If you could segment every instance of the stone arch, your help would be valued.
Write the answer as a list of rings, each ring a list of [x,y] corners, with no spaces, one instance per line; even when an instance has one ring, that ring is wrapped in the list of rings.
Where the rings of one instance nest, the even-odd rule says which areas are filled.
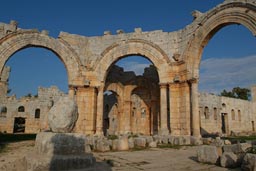
[[[115,92],[120,96],[124,95],[123,94],[123,86],[119,83],[109,83],[111,84],[107,84],[104,88],[104,91],[110,91]]]
[[[2,72],[3,68],[5,64],[11,56],[20,50],[30,47],[39,47],[47,49],[51,51],[59,57],[59,58],[63,63],[67,71],[68,77],[68,82],[71,86],[73,82],[78,76],[79,78],[81,71],[81,65],[80,61],[76,55],[68,45],[61,41],[40,33],[36,31],[19,31],[12,34],[8,35],[0,40],[0,71]]]
[[[198,18],[198,23],[199,27],[195,32],[189,42],[184,54],[187,64],[187,69],[189,70],[192,77],[197,78],[199,75],[199,70],[201,59],[202,54],[204,48],[211,39],[219,30],[228,25],[236,24],[240,24],[244,26],[250,30],[255,37],[256,35],[256,7],[254,3],[248,2],[247,3],[241,2],[224,2],[224,3],[213,9],[205,14],[200,18]]]
[[[150,42],[143,40],[132,39],[123,42],[115,43],[104,50],[101,55],[102,57],[98,63],[96,67],[96,72],[100,81],[104,82],[108,73],[108,71],[111,67],[111,65],[120,59],[131,55],[139,55],[144,57],[148,59],[156,66],[159,76],[160,82],[164,79],[167,65],[170,64],[170,60],[166,53],[158,46]]]

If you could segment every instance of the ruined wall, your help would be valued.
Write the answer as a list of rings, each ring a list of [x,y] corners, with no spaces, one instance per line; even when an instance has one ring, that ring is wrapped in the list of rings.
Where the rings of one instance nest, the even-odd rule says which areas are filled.
[[[67,95],[60,91],[57,87],[53,86],[54,87],[46,88],[39,88],[38,91],[38,97],[23,97],[19,99],[18,99],[14,96],[3,98],[1,99],[0,104],[0,109],[6,109],[0,111],[0,132],[3,132],[12,133],[14,128],[14,121],[16,117],[20,117],[25,118],[26,123],[25,126],[25,133],[35,133],[48,129],[47,119],[48,113],[50,109],[58,99],[62,96],[66,96]],[[39,118],[35,118],[35,114],[37,109],[41,110],[40,111],[40,116]],[[22,106],[25,108],[24,112],[20,112],[19,113],[18,108]]]
[[[200,93],[199,109],[200,115],[200,123],[201,131],[202,135],[207,134],[212,134],[219,133],[230,134],[231,131],[236,132],[247,132],[254,131],[255,113],[255,108],[256,104],[255,102],[238,99],[219,96],[214,95],[205,93]],[[226,127],[226,133],[224,133],[222,127],[225,121]],[[223,119],[223,115],[227,116],[226,117],[224,122]]]

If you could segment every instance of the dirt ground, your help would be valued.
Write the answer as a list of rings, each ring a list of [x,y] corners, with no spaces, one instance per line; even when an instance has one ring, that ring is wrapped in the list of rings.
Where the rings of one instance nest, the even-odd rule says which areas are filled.
[[[113,152],[98,153],[93,153],[96,158],[97,162],[94,168],[88,169],[86,170],[90,171],[99,170],[106,171],[139,171],[143,170],[152,171],[218,171],[233,170],[231,169],[227,169],[212,165],[203,164],[196,162],[196,149],[199,147],[191,147],[185,146],[179,149],[169,149],[158,148],[150,149],[135,151]],[[12,143],[8,144],[3,152],[0,153],[0,168],[6,164],[14,164],[18,162],[14,162],[23,157],[26,154],[34,150],[34,141],[22,141],[24,142]],[[241,170],[239,169],[232,169],[235,170]]]

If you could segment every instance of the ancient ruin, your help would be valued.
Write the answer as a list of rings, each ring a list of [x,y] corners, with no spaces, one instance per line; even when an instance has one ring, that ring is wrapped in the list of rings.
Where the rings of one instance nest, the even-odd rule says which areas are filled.
[[[78,108],[78,118],[73,130],[75,133],[104,135],[109,134],[124,134],[129,133],[149,135],[172,135],[176,136],[185,135],[199,137],[203,134],[220,132],[228,135],[233,131],[254,131],[256,111],[255,99],[256,87],[252,89],[253,101],[245,101],[204,94],[199,94],[198,90],[199,72],[201,57],[204,47],[217,31],[228,25],[235,24],[242,24],[251,31],[252,35],[256,36],[256,4],[254,0],[225,0],[223,3],[204,13],[197,11],[193,12],[194,21],[183,29],[172,32],[166,32],[159,30],[146,32],[137,27],[133,33],[127,33],[119,29],[115,35],[106,30],[102,36],[88,37],[61,32],[57,38],[50,37],[47,31],[27,30],[18,27],[18,23],[12,20],[9,24],[0,23],[0,128],[1,132],[13,132],[23,129],[26,133],[38,132],[49,129],[47,118],[50,110],[60,97],[66,96],[75,99]],[[54,87],[47,89],[39,88],[38,97],[26,97],[19,99],[7,96],[9,68],[5,66],[6,62],[14,53],[28,47],[41,47],[53,51],[61,60],[67,69],[69,89],[68,95],[64,94]],[[146,69],[142,76],[136,76],[132,73],[128,73],[113,65],[116,61],[130,55],[140,55],[150,60],[154,64]],[[15,127],[18,123],[26,128]],[[112,93],[103,93],[107,91]]]

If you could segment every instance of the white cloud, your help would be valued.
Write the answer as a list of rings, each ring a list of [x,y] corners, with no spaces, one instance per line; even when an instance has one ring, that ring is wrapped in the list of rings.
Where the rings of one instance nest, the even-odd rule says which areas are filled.
[[[149,64],[147,63],[142,63],[134,61],[127,61],[121,64],[119,64],[117,65],[124,68],[124,71],[134,71],[136,75],[142,75],[144,72],[144,68],[149,66]]]
[[[234,87],[237,86],[250,88],[251,85],[256,84],[256,55],[252,56],[250,56],[238,58],[211,58],[204,60],[201,62],[200,71],[200,81],[199,90],[202,91],[206,92],[210,92],[218,94],[224,89],[230,90]]]

